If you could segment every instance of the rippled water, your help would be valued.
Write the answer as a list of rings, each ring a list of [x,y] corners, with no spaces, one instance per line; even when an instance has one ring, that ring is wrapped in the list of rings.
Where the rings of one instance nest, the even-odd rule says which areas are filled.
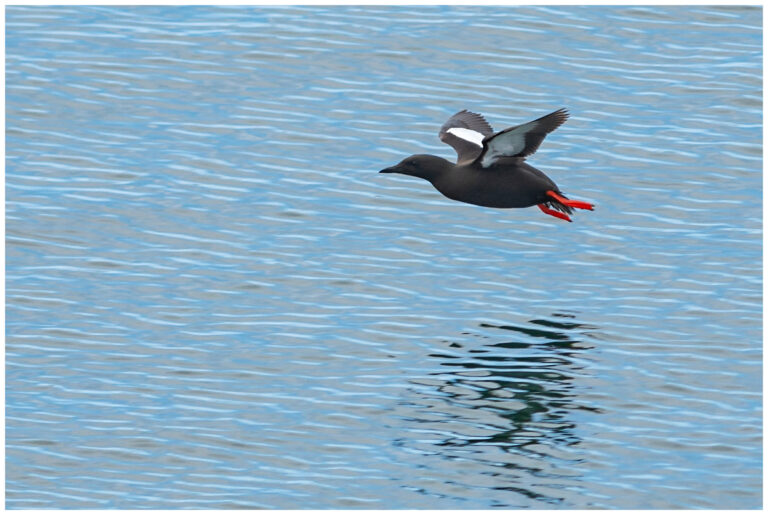
[[[7,195],[6,492],[8,508],[759,508],[761,504],[762,13],[759,7],[31,7],[7,8]],[[464,107],[484,113],[497,130],[561,108],[573,113],[530,161],[554,178],[566,194],[598,204],[566,224],[534,209],[490,210],[449,201],[417,178],[376,174],[411,153],[453,154],[435,135],[447,117]]]

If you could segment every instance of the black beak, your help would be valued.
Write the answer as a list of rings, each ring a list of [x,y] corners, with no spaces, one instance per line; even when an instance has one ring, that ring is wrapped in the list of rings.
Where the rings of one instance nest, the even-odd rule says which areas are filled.
[[[379,173],[397,173],[397,170],[394,168],[396,167],[388,167],[390,168],[386,168],[380,171]]]

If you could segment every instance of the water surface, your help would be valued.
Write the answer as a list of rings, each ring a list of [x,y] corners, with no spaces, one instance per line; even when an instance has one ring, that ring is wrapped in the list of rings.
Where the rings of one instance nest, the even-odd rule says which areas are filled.
[[[97,7],[13,6],[6,13],[7,158],[6,501],[8,509],[343,508],[413,509],[562,508],[759,508],[761,504],[762,12],[757,7]],[[547,139],[530,162],[550,175],[567,195],[597,203],[596,212],[578,212],[570,225],[533,209],[493,210],[452,202],[414,178],[375,174],[411,153],[453,154],[436,133],[450,115],[463,108],[482,112],[497,130],[561,108],[568,107],[573,117]]]

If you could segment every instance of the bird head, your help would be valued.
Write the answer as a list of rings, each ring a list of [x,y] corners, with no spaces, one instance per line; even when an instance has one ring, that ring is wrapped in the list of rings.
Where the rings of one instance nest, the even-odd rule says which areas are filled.
[[[436,156],[424,154],[418,154],[406,158],[396,165],[382,170],[378,173],[397,173],[422,178],[431,181],[442,173],[449,169],[451,165],[447,160]]]

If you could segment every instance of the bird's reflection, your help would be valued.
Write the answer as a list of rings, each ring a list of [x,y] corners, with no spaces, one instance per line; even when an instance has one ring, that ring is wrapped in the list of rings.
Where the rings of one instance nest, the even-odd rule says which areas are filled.
[[[445,458],[474,462],[479,474],[495,478],[484,485],[504,497],[501,491],[506,490],[548,504],[568,504],[569,490],[576,493],[580,488],[572,466],[580,461],[576,447],[579,442],[574,413],[580,410],[600,412],[580,400],[580,395],[587,387],[590,345],[584,341],[589,331],[596,328],[576,321],[574,314],[556,313],[545,319],[535,319],[519,325],[481,323],[476,333],[465,333],[463,339],[451,342],[444,351],[431,354],[442,368],[432,372],[429,379],[420,384],[419,421],[423,423],[421,430],[440,437],[418,442],[422,451],[438,452]],[[480,339],[492,341],[497,338],[504,341],[477,345]],[[515,338],[503,337],[510,332],[516,334]],[[431,395],[423,388],[430,385]]]

